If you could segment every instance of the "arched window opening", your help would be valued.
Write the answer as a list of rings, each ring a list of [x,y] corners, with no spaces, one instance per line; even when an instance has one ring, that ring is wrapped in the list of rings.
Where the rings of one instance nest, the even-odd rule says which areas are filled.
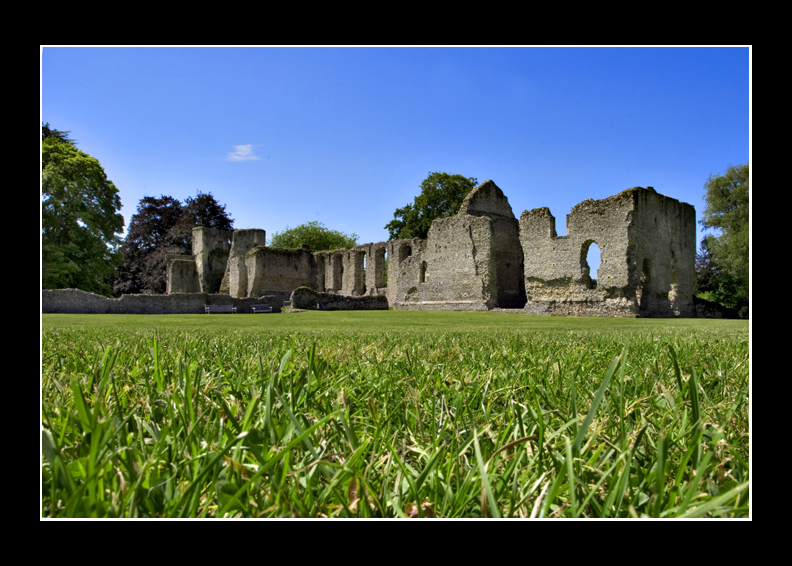
[[[343,266],[342,256],[340,254],[332,257],[332,290],[337,291],[342,288]]]
[[[404,244],[400,247],[399,258],[399,263],[403,262],[406,258],[412,256],[412,247],[408,244]]]
[[[425,261],[421,262],[420,271],[420,283],[425,283],[426,281],[426,277],[427,263],[428,262]]]
[[[598,273],[601,262],[601,255],[599,246],[592,240],[587,240],[583,245],[581,252],[581,282],[589,289],[596,289],[598,282]]]
[[[375,272],[375,287],[379,288],[387,286],[387,248],[381,248],[376,251]]]

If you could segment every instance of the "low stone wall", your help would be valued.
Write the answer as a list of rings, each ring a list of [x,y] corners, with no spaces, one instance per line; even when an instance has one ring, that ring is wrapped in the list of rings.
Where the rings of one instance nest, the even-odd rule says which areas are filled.
[[[454,311],[486,311],[490,310],[483,301],[411,301],[407,300],[394,303],[394,308],[400,310],[431,310]]]
[[[607,299],[600,301],[528,301],[522,311],[527,314],[563,316],[581,316],[586,317],[590,316],[624,318],[635,318],[640,316],[634,301],[622,298],[620,299]]]
[[[318,310],[388,310],[388,302],[386,296],[347,296],[318,292],[308,287],[299,287],[293,291],[291,295],[292,307],[297,309]]]
[[[115,299],[75,289],[60,289],[56,290],[42,290],[42,313],[101,314],[204,314],[206,304],[220,305],[234,305],[237,309],[237,313],[249,313],[251,305],[265,303],[273,306],[273,312],[281,312],[283,301],[276,296],[264,296],[256,298],[236,298],[223,294],[188,293],[164,295],[151,295],[139,294],[123,295],[119,298]]]

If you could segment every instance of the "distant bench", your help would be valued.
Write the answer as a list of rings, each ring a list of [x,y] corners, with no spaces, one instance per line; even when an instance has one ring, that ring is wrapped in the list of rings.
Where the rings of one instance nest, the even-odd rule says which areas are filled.
[[[217,313],[236,313],[236,307],[229,305],[205,305],[205,310],[206,314]]]
[[[271,305],[267,304],[260,304],[256,305],[251,305],[251,312],[255,314],[256,313],[272,313],[273,309]]]

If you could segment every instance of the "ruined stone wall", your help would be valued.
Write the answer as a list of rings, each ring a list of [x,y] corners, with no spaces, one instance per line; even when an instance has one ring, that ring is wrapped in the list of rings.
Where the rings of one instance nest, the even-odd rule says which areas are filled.
[[[192,250],[195,261],[201,292],[208,293],[215,293],[220,289],[228,261],[233,231],[226,231],[204,227],[195,227],[192,232],[193,240],[193,246]]]
[[[397,308],[444,310],[487,310],[493,308],[519,308],[525,304],[522,270],[523,259],[519,239],[519,225],[504,194],[492,180],[480,184],[469,193],[456,216],[435,220],[431,227],[426,241],[396,242],[394,256],[398,262],[396,287],[392,303]],[[404,250],[415,250],[409,256]]]
[[[386,279],[387,273],[388,242],[379,242],[356,246],[353,250],[362,255],[361,257],[363,264],[361,267],[360,285],[359,289],[366,295],[371,296],[384,296],[387,292],[387,283]]]
[[[334,272],[336,272],[338,262],[341,265],[342,275],[340,283],[340,289],[336,289],[338,294],[350,296],[359,296],[365,294],[364,271],[364,251],[356,248],[348,249],[336,250],[330,254]],[[334,282],[337,283],[337,279],[334,276]]]
[[[292,307],[298,309],[321,310],[388,310],[388,303],[386,297],[381,295],[369,296],[348,296],[317,291],[308,287],[299,287],[292,292],[291,297]]]
[[[567,236],[557,237],[554,218],[546,207],[524,212],[520,219],[520,238],[525,260],[524,271],[527,302],[524,311],[536,314],[552,314],[610,316],[693,316],[690,273],[695,284],[695,211],[691,206],[658,194],[651,188],[636,187],[602,200],[588,199],[575,206],[567,217]],[[588,253],[593,242],[600,248],[601,263],[597,274],[590,273]],[[678,290],[673,294],[675,311],[669,299],[673,256]]]
[[[195,293],[200,292],[200,284],[194,258],[191,256],[173,254],[166,256],[167,267],[166,294],[187,293]]]
[[[388,282],[389,248],[388,242],[380,242],[372,245],[370,254],[373,270],[370,277],[367,277],[367,282],[368,294],[375,295],[387,295]]]
[[[388,242],[387,254],[388,258],[388,285],[385,293],[389,304],[395,308],[412,308],[420,299],[418,291],[421,264],[427,241],[420,239],[401,239]]]
[[[637,191],[632,190],[635,211],[629,237],[631,243],[628,253],[630,276],[627,291],[635,297],[639,316],[655,316],[660,317],[679,316],[683,317],[696,316],[693,300],[696,285],[695,258],[697,248],[695,210],[693,206],[648,190]]]
[[[493,236],[491,262],[491,268],[494,274],[493,291],[496,306],[500,308],[522,308],[526,303],[526,296],[524,282],[524,256],[519,237],[519,222],[513,217],[509,222],[502,219],[493,219]]]
[[[313,255],[305,245],[300,249],[288,249],[261,247],[255,247],[248,251],[245,257],[245,266],[247,274],[247,289],[246,296],[251,297],[272,294],[288,298],[293,290],[302,286],[314,287],[316,274],[316,263]]]
[[[316,268],[315,289],[319,291],[334,294],[353,296],[358,296],[366,294],[366,280],[365,263],[369,253],[370,244],[350,249],[340,249],[316,252],[314,255],[317,266]]]
[[[634,316],[634,305],[624,297],[624,290],[628,282],[626,255],[628,240],[627,230],[633,208],[630,198],[611,197],[602,201],[587,200],[576,206],[567,217],[567,236],[557,237],[555,226],[555,219],[546,207],[524,212],[520,219],[520,238],[524,256],[524,273],[527,302],[525,308],[526,312],[537,314],[567,314],[582,315],[595,304],[604,311],[609,310],[612,316]],[[597,274],[590,273],[587,258],[590,247],[595,242],[600,249],[601,263]],[[595,288],[593,279],[598,280]]]
[[[490,236],[482,243],[489,248],[489,279],[487,287],[489,295],[488,304],[490,308],[520,308],[526,303],[523,276],[523,254],[519,239],[519,224],[506,197],[493,181],[487,180],[472,190],[463,201],[458,216],[469,215],[490,219]]]
[[[491,231],[491,222],[489,218],[469,215],[463,215],[436,220],[430,229],[427,240],[419,253],[410,258],[412,262],[411,284],[407,295],[402,302],[406,302],[408,308],[451,310],[487,310],[495,301],[490,291],[491,273],[490,267],[491,257],[490,237]]]
[[[41,290],[42,309],[42,313],[62,313],[85,314],[100,314],[113,312],[113,307],[119,299],[113,299],[100,295],[76,289],[57,289],[55,290]]]
[[[123,295],[119,298],[111,298],[75,289],[61,289],[57,290],[42,290],[42,313],[99,314],[205,314],[205,304],[220,305],[234,305],[239,313],[249,313],[251,305],[265,303],[272,305],[274,312],[280,312],[283,304],[282,300],[274,296],[239,299],[223,294],[209,294],[199,293],[160,295],[133,294]]]
[[[220,288],[220,293],[226,293],[234,297],[246,297],[248,283],[246,263],[246,254],[255,247],[266,245],[266,231],[261,229],[241,229],[233,231],[229,256],[224,275]]]
[[[575,206],[567,217],[567,236],[557,237],[555,219],[546,207],[523,212],[518,222],[503,191],[489,179],[475,188],[465,198],[456,216],[434,220],[426,240],[408,239],[366,244],[350,249],[310,252],[305,246],[300,250],[265,248],[265,230],[238,230],[232,233],[204,228],[194,229],[193,269],[185,258],[173,258],[169,263],[168,293],[221,291],[237,298],[274,294],[287,301],[293,290],[302,286],[340,296],[384,296],[395,309],[486,310],[496,308],[522,308],[526,313],[610,316],[695,316],[695,211],[692,206],[656,193],[654,189],[637,187],[602,200],[588,199]],[[602,259],[597,273],[591,273],[589,254],[593,244],[598,245]]]

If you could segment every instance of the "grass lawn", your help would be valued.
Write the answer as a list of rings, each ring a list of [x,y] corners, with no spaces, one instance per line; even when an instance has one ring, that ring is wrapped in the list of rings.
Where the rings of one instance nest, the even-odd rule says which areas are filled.
[[[544,331],[665,332],[705,332],[734,331],[747,333],[748,321],[705,319],[645,319],[541,316],[494,312],[459,312],[390,310],[386,311],[308,311],[296,313],[267,314],[209,315],[102,315],[42,314],[42,326],[44,330],[59,328],[109,328],[143,330],[148,329],[190,330],[211,329],[257,329],[290,332],[312,331],[350,332],[415,331],[425,330],[445,332]]]
[[[749,341],[747,321],[549,317],[483,312],[396,311],[310,312],[261,315],[42,315],[42,517],[749,517]]]

